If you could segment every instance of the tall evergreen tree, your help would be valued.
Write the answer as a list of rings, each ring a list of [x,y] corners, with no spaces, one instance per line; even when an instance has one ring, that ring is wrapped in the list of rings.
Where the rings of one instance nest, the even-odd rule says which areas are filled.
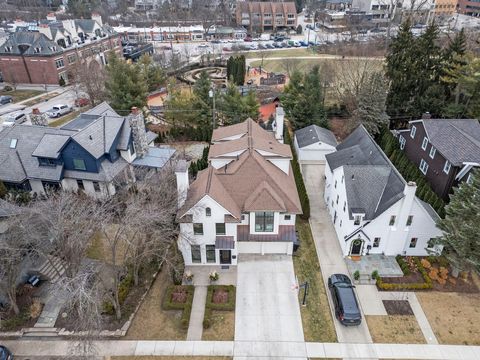
[[[389,117],[386,113],[386,108],[387,88],[386,81],[382,73],[374,71],[362,85],[359,95],[358,102],[358,107],[353,114],[355,121],[362,124],[370,134],[374,136],[380,133],[383,127],[388,127]]]
[[[206,71],[201,71],[200,75],[193,88],[193,92],[199,99],[208,104],[212,101],[211,100],[209,96],[209,93],[212,88],[212,83],[208,74]]]
[[[143,55],[135,65],[139,71],[146,81],[148,90],[148,92],[152,92],[156,90],[162,86],[165,86],[167,78],[163,70],[159,65],[155,64],[151,56],[149,55]]]
[[[438,226],[445,233],[436,242],[444,246],[444,254],[458,269],[467,270],[474,268],[478,271],[480,268],[480,238],[478,235],[478,224],[480,224],[480,185],[480,173],[477,169],[471,178],[472,182],[468,183],[464,182],[460,184],[459,188],[455,189],[450,202],[446,207],[446,217],[440,220]]]
[[[148,90],[147,82],[141,72],[132,64],[128,63],[122,59],[118,58],[115,54],[111,54],[108,63],[106,67],[107,75],[105,86],[111,107],[122,114],[126,114],[133,107],[143,108],[146,105]]]

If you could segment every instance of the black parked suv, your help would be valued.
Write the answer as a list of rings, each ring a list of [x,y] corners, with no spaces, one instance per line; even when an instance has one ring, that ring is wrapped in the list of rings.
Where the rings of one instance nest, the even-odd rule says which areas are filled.
[[[13,356],[11,352],[5,347],[0,345],[0,360],[13,360]]]
[[[328,286],[331,292],[331,293],[335,308],[335,314],[338,320],[345,326],[351,326],[360,325],[361,321],[361,315],[356,297],[354,291],[354,287],[348,276],[343,274],[332,274],[328,280]]]

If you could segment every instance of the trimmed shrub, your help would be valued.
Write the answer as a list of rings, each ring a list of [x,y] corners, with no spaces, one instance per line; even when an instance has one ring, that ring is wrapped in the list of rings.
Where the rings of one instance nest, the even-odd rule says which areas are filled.
[[[433,285],[428,273],[423,266],[419,257],[413,257],[413,260],[424,281],[423,283],[384,283],[382,278],[378,276],[376,283],[377,287],[382,290],[392,291],[393,290],[423,290],[432,289]],[[396,258],[398,262],[402,261],[406,264],[405,260],[399,255]]]
[[[353,276],[355,280],[359,280],[360,276],[360,274],[359,270],[356,270],[353,275]]]
[[[371,275],[371,278],[374,280],[378,278],[379,276],[378,270],[374,270]]]
[[[411,274],[411,272],[409,266],[401,255],[397,255],[396,258],[396,260],[400,267],[405,277]]]

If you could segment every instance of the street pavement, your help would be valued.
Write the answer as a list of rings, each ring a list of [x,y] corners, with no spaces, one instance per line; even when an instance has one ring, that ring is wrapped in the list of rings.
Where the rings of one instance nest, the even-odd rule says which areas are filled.
[[[307,191],[310,201],[311,214],[310,223],[325,286],[327,287],[328,278],[331,274],[338,273],[349,274],[337,238],[337,237],[323,199],[324,189],[324,165],[314,164],[316,165],[303,165],[303,174]],[[335,318],[333,302],[329,291],[327,291],[329,302],[333,317],[338,340],[341,343],[373,343],[369,331],[364,318],[360,326],[345,327]],[[360,307],[363,313],[362,305],[360,302]]]

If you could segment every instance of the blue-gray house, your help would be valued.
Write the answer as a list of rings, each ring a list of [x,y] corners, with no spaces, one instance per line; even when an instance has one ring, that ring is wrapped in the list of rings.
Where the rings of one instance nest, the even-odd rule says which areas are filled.
[[[169,148],[157,148],[152,145],[156,134],[146,130],[142,113],[135,109],[126,117],[120,116],[105,102],[81,115],[60,128],[55,128],[33,125],[16,125],[0,130],[0,180],[9,188],[24,190],[43,194],[48,187],[59,188],[76,191],[81,190],[95,197],[102,197],[115,194],[116,187],[128,181],[133,181],[134,172],[128,170],[134,166],[156,169],[161,168],[170,160],[176,150]]]

